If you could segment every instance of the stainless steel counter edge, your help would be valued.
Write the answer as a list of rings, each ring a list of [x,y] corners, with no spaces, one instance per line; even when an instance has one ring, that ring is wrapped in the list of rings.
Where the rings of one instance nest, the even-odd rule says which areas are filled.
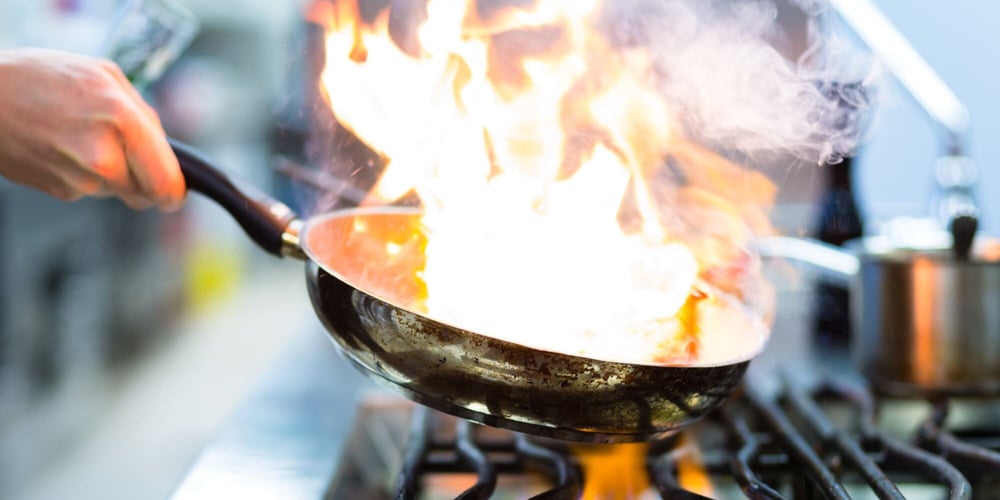
[[[243,405],[228,419],[221,432],[198,457],[171,497],[176,500],[231,498],[322,498],[329,486],[363,394],[376,387],[339,355],[318,323],[315,328],[300,333],[292,345],[265,374],[261,382]]]

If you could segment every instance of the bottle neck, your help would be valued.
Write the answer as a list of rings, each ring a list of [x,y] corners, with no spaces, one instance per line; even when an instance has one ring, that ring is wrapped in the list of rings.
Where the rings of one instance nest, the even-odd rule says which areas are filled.
[[[863,225],[852,188],[851,170],[852,166],[850,159],[846,159],[840,163],[826,165],[822,168],[827,169],[827,181],[819,207],[819,218],[816,223],[816,237],[825,242],[836,245],[842,245],[847,241],[862,236],[863,232]]]
[[[834,164],[828,164],[823,167],[827,170],[827,189],[831,191],[838,190],[852,191],[852,158],[844,158],[841,162]]]

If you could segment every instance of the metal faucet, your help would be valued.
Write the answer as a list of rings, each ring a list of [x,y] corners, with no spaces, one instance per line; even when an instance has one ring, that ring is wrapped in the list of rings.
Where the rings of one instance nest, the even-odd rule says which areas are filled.
[[[932,214],[944,227],[955,217],[961,215],[978,215],[978,209],[973,190],[978,178],[978,168],[974,160],[967,154],[969,119],[969,112],[947,85],[871,0],[829,0],[832,6],[846,23],[885,65],[907,92],[926,113],[943,134],[943,152],[936,162],[934,170],[937,191],[932,202]]]

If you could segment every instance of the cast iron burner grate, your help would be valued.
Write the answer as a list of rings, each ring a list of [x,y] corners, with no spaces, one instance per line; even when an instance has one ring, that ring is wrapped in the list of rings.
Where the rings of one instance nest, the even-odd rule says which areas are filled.
[[[693,456],[712,484],[711,496],[724,499],[740,495],[755,499],[790,498],[996,498],[1000,489],[1000,420],[990,415],[985,426],[966,427],[949,413],[962,413],[964,402],[942,398],[931,400],[880,400],[856,383],[829,377],[807,388],[787,378],[775,397],[766,397],[752,387],[746,385],[721,408],[684,432],[685,437],[650,443],[645,463],[653,491],[663,498],[706,498],[701,492],[689,491],[678,474],[681,462]],[[391,403],[365,407],[329,495],[334,498],[507,498],[574,499],[582,496],[583,473],[569,443],[538,439],[499,429],[482,426],[395,399]],[[897,405],[920,405],[919,417],[904,425],[886,417]],[[360,459],[361,451],[380,447],[384,473],[372,473],[371,459]],[[386,441],[395,441],[396,451],[384,451]]]
[[[415,411],[409,445],[396,491],[396,498],[416,498],[421,488],[420,479],[422,475],[460,471],[474,471],[476,475],[475,483],[456,498],[481,499],[490,498],[498,485],[498,474],[523,474],[543,469],[553,487],[532,497],[538,499],[574,499],[579,497],[581,488],[578,471],[569,454],[565,450],[533,444],[525,435],[487,428],[462,420],[451,419],[455,432],[451,439],[441,439],[435,428],[435,420],[428,409],[421,407]]]

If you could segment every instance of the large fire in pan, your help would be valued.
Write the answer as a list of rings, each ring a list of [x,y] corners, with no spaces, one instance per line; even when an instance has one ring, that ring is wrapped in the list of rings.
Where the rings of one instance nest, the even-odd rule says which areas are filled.
[[[320,85],[337,121],[384,158],[386,167],[369,195],[368,204],[390,204],[415,195],[423,208],[428,237],[425,268],[415,277],[426,291],[420,305],[430,316],[470,330],[538,348],[624,362],[714,365],[755,354],[766,336],[766,295],[755,255],[748,250],[752,236],[770,232],[766,212],[776,191],[765,176],[736,164],[701,143],[707,129],[692,133],[691,123],[714,119],[717,139],[727,139],[727,123],[678,105],[676,92],[665,91],[664,83],[678,80],[656,50],[649,50],[651,30],[621,31],[614,7],[631,3],[590,0],[513,1],[449,0],[402,2],[340,0],[317,3],[310,16],[326,27],[326,61]],[[765,116],[756,129],[777,126]],[[816,132],[811,128],[790,132],[805,136]]]

